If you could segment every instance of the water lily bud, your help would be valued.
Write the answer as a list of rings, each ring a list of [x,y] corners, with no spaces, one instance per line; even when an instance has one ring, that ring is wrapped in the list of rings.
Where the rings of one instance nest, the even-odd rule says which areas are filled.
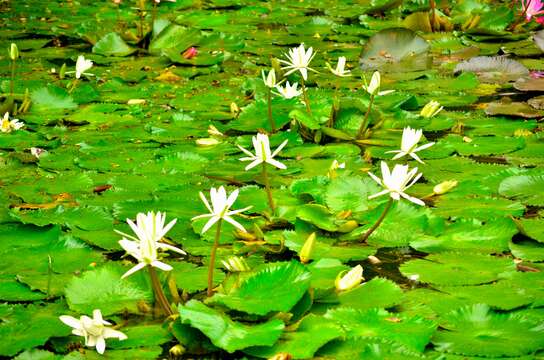
[[[454,180],[448,180],[450,181],[445,181],[434,186],[433,189],[433,193],[437,195],[441,195],[447,193],[458,185],[458,181]]]
[[[217,129],[214,125],[209,125],[209,127],[207,131],[209,135],[214,136],[218,136],[222,137],[225,135]]]
[[[350,290],[358,286],[364,279],[362,275],[363,273],[363,269],[361,265],[357,265],[346,273],[346,271],[340,272],[337,277],[335,282],[335,286],[337,291],[345,291]]]
[[[304,264],[309,262],[311,258],[311,255],[315,246],[316,238],[316,234],[314,231],[313,233],[309,235],[304,244],[301,250],[299,255],[300,261]]]
[[[198,51],[195,47],[191,47],[185,51],[182,55],[183,58],[187,59],[191,59],[195,57],[198,53]]]
[[[215,146],[220,143],[219,142],[217,139],[211,138],[202,138],[196,140],[196,145],[200,147],[210,147]]]
[[[369,255],[367,258],[371,264],[376,265],[380,264],[382,263],[380,259],[373,255]]]
[[[240,109],[236,103],[234,102],[233,101],[230,105],[230,110],[233,115],[237,115],[240,111]]]
[[[127,105],[144,105],[146,102],[146,100],[144,99],[130,99],[127,101]]]
[[[431,118],[438,114],[443,108],[444,107],[440,105],[440,103],[434,100],[432,100],[424,106],[420,112],[420,116],[427,118]]]
[[[66,71],[66,67],[67,69],[66,63],[63,63],[63,64],[60,69],[59,72],[59,77],[60,79],[64,79]]]
[[[183,355],[186,351],[186,350],[181,344],[177,344],[169,349],[169,353],[174,357],[179,357]]]
[[[222,263],[225,268],[226,269],[230,272],[246,272],[250,270],[250,268],[244,258],[239,257],[235,256],[231,256],[233,257],[229,257],[226,261],[222,259]]]
[[[16,61],[18,58],[19,57],[19,53],[17,45],[15,43],[11,43],[11,45],[9,51],[9,55],[12,61]]]
[[[337,231],[341,233],[346,233],[350,232],[356,228],[358,227],[358,225],[357,221],[353,220],[349,220],[339,226]]]
[[[288,353],[278,353],[268,359],[269,360],[290,360],[292,359],[292,355]]]

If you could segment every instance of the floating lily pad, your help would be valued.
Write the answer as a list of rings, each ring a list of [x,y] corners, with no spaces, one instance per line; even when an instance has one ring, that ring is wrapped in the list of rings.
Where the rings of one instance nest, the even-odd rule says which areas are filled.
[[[107,56],[119,56],[121,57],[130,55],[137,50],[127,45],[125,41],[115,32],[112,32],[107,34],[98,41],[93,47],[92,51],[97,54]]]
[[[512,176],[502,181],[499,187],[499,193],[504,196],[518,200],[528,205],[533,205],[540,206],[544,205],[544,195],[541,190],[544,185],[544,175],[538,175],[534,176],[528,175],[522,175],[518,176]]]
[[[528,92],[529,91],[536,91],[543,92],[544,90],[544,78],[520,78],[514,83],[514,87],[519,90],[522,91]]]
[[[501,314],[491,311],[487,305],[478,304],[459,309],[444,316],[441,325],[448,331],[439,331],[433,337],[432,341],[439,351],[468,356],[500,357],[505,356],[520,356],[534,352],[544,346],[544,335],[539,324],[531,319],[510,314]]]
[[[474,72],[483,80],[489,82],[494,82],[513,81],[523,76],[527,76],[529,72],[527,68],[517,61],[504,57],[497,56],[493,57],[485,56],[478,56],[462,62],[456,65],[453,73],[468,72]]]

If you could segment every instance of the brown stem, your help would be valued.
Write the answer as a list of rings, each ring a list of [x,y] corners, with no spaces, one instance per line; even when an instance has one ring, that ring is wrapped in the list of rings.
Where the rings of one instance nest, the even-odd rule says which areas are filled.
[[[370,100],[367,111],[358,131],[357,137],[358,139],[362,137],[363,134],[366,130],[368,126],[369,116],[374,101],[375,95],[371,95],[370,98]]]
[[[269,122],[271,127],[271,131],[274,132],[276,131],[276,126],[273,117],[272,111],[272,107],[271,100],[272,102],[271,90],[272,89],[268,88],[268,93],[267,97],[268,103],[268,114]]]
[[[211,253],[209,266],[208,273],[208,281],[207,296],[210,297],[213,295],[213,274],[215,266],[215,262],[217,247],[218,249],[222,222],[222,218],[221,217],[217,223],[216,232],[214,242]]]
[[[360,242],[365,242],[368,238],[380,225],[385,218],[394,200],[390,197],[388,202],[382,213],[379,218],[373,226],[360,238]]]
[[[305,84],[304,78],[302,76],[301,79],[301,84],[304,100],[306,107],[307,112],[311,115],[312,113],[309,100],[308,98],[307,91]]]
[[[262,175],[265,186],[266,194],[267,192],[268,201],[270,208],[272,212],[272,216],[275,212],[275,205],[273,200],[272,193],[269,180],[266,166],[266,162],[262,162]]]
[[[434,0],[430,0],[431,14],[431,29],[433,33],[435,31],[434,26],[436,19],[436,15],[435,11],[436,7],[436,4]]]
[[[160,306],[168,317],[174,314],[173,310],[172,310],[168,301],[164,293],[159,279],[156,270],[151,265],[147,265],[155,297],[156,302],[158,302]]]

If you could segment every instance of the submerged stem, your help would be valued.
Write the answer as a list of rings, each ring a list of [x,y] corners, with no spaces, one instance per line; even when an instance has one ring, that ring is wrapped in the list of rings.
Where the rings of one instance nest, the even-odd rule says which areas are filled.
[[[370,95],[370,100],[367,111],[358,131],[357,138],[359,139],[361,138],[368,127],[369,117],[370,112],[374,101],[375,95]]]
[[[273,200],[272,193],[270,186],[267,169],[266,166],[266,162],[262,162],[262,175],[265,186],[266,194],[267,192],[268,202],[273,215],[275,212],[275,205]]]
[[[394,199],[390,197],[388,202],[379,218],[373,226],[360,238],[360,242],[365,242],[368,238],[380,225],[385,218],[394,200]]]
[[[271,103],[272,99],[271,90],[272,89],[268,88],[268,93],[267,97],[268,103],[268,117],[272,133],[276,131],[276,126],[273,118],[272,109],[272,105]]]
[[[215,261],[217,248],[218,248],[221,229],[222,222],[222,218],[221,217],[217,223],[216,232],[214,242],[212,249],[210,258],[210,262],[208,272],[208,283],[207,296],[210,297],[213,295],[213,274],[215,266]]]
[[[174,314],[173,310],[172,310],[168,301],[163,291],[159,278],[155,269],[149,264],[148,269],[155,297],[156,302],[158,302],[160,306],[168,317]]]

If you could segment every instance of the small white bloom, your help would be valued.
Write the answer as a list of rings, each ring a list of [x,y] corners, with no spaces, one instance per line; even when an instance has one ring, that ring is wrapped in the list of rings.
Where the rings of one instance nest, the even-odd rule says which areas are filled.
[[[394,92],[394,90],[379,91],[381,83],[381,76],[379,72],[380,71],[375,71],[372,76],[370,83],[367,86],[366,79],[367,78],[364,79],[365,83],[362,88],[372,96],[381,96]]]
[[[264,70],[262,70],[262,78],[265,85],[266,86],[272,89],[276,87],[276,85],[279,85],[276,82],[276,77],[275,70],[273,69],[271,69],[267,76]]]
[[[298,85],[299,84],[295,82],[291,86],[288,80],[283,87],[277,84],[276,88],[279,92],[275,93],[281,96],[286,99],[289,99],[300,96],[303,92],[301,90],[297,89]]]
[[[71,316],[63,315],[59,317],[63,323],[73,328],[72,334],[79,336],[83,336],[85,339],[85,346],[92,347],[96,347],[96,351],[100,354],[104,353],[106,346],[105,339],[112,338],[116,338],[120,340],[126,340],[127,336],[121,332],[105,326],[111,324],[103,319],[100,310],[96,309],[93,312],[93,319],[85,315],[81,316],[79,320]]]
[[[9,120],[9,114],[10,113],[6,112],[3,117],[0,121],[0,131],[4,133],[9,133],[14,130],[18,130],[22,128],[25,124],[17,119],[15,119]]]
[[[93,66],[93,62],[90,60],[85,59],[83,55],[79,55],[76,62],[76,68],[75,75],[78,80],[82,75],[93,75],[85,72],[88,70]]]
[[[419,274],[416,274],[408,276],[408,278],[410,281],[417,282],[419,281],[420,276]]]
[[[230,211],[230,207],[234,204],[239,193],[238,189],[234,190],[228,197],[225,188],[222,186],[217,189],[212,187],[210,190],[210,194],[211,206],[202,192],[199,193],[200,197],[209,211],[211,213],[196,216],[191,219],[192,220],[209,217],[210,218],[203,228],[201,233],[205,233],[209,229],[218,221],[222,219],[230,223],[237,228],[244,232],[246,232],[245,228],[230,216],[241,213],[251,208],[251,206],[242,209]]]
[[[404,191],[416,183],[422,175],[421,173],[417,174],[417,167],[409,171],[408,170],[408,165],[404,165],[396,164],[391,173],[387,164],[382,161],[381,164],[382,179],[369,172],[368,175],[381,186],[386,189],[374,195],[369,196],[370,199],[389,193],[394,200],[400,200],[400,196],[418,205],[424,206],[426,204],[421,200],[407,195]]]
[[[440,103],[434,100],[432,100],[424,106],[420,112],[421,117],[429,118],[433,117],[439,113],[444,107],[440,105]]]
[[[252,161],[245,169],[246,171],[262,163],[267,163],[276,167],[280,169],[286,169],[286,166],[282,163],[273,158],[283,149],[283,147],[287,144],[288,140],[286,140],[279,145],[273,153],[271,152],[269,140],[268,136],[265,134],[258,133],[257,136],[253,136],[252,140],[255,152],[255,155],[246,149],[239,145],[237,146],[249,157],[240,158],[239,161]]]
[[[31,149],[30,150],[32,155],[39,159],[42,154],[47,153],[47,151],[41,148],[35,147],[31,147]]]
[[[118,242],[124,250],[130,255],[138,260],[138,264],[125,273],[121,278],[124,278],[149,265],[165,271],[173,270],[171,266],[158,260],[158,249],[175,251],[181,254],[186,254],[184,251],[170,245],[159,242],[176,223],[176,218],[164,226],[166,214],[148,212],[147,214],[141,213],[137,213],[136,224],[128,218],[127,222],[138,238],[115,230],[118,233],[131,240],[124,238]]]
[[[337,277],[335,282],[335,286],[337,291],[345,291],[350,290],[358,286],[364,279],[362,275],[363,273],[363,269],[361,265],[357,265],[346,273],[346,271],[340,272]]]
[[[244,258],[235,256],[231,256],[233,257],[229,257],[226,261],[224,260],[221,261],[226,270],[230,272],[246,272],[250,270],[250,268]]]
[[[430,142],[417,148],[418,141],[419,142],[422,136],[422,129],[416,130],[406,126],[403,130],[401,145],[401,150],[395,150],[389,151],[386,153],[396,153],[392,160],[395,160],[403,157],[407,154],[420,163],[424,163],[415,153],[430,147],[436,143]]]
[[[310,70],[316,72],[313,68],[309,68],[309,64],[315,55],[313,52],[313,48],[311,47],[306,51],[303,43],[299,45],[301,46],[294,48],[290,49],[288,54],[285,54],[288,60],[278,60],[282,63],[288,65],[281,68],[289,70],[284,74],[287,76],[294,72],[299,70],[304,80],[307,80],[307,71]]]
[[[342,56],[338,58],[338,62],[336,67],[334,70],[329,63],[326,63],[326,65],[331,72],[335,75],[340,77],[344,77],[351,76],[351,71],[349,70],[345,70],[346,60],[347,59],[343,56]]]

